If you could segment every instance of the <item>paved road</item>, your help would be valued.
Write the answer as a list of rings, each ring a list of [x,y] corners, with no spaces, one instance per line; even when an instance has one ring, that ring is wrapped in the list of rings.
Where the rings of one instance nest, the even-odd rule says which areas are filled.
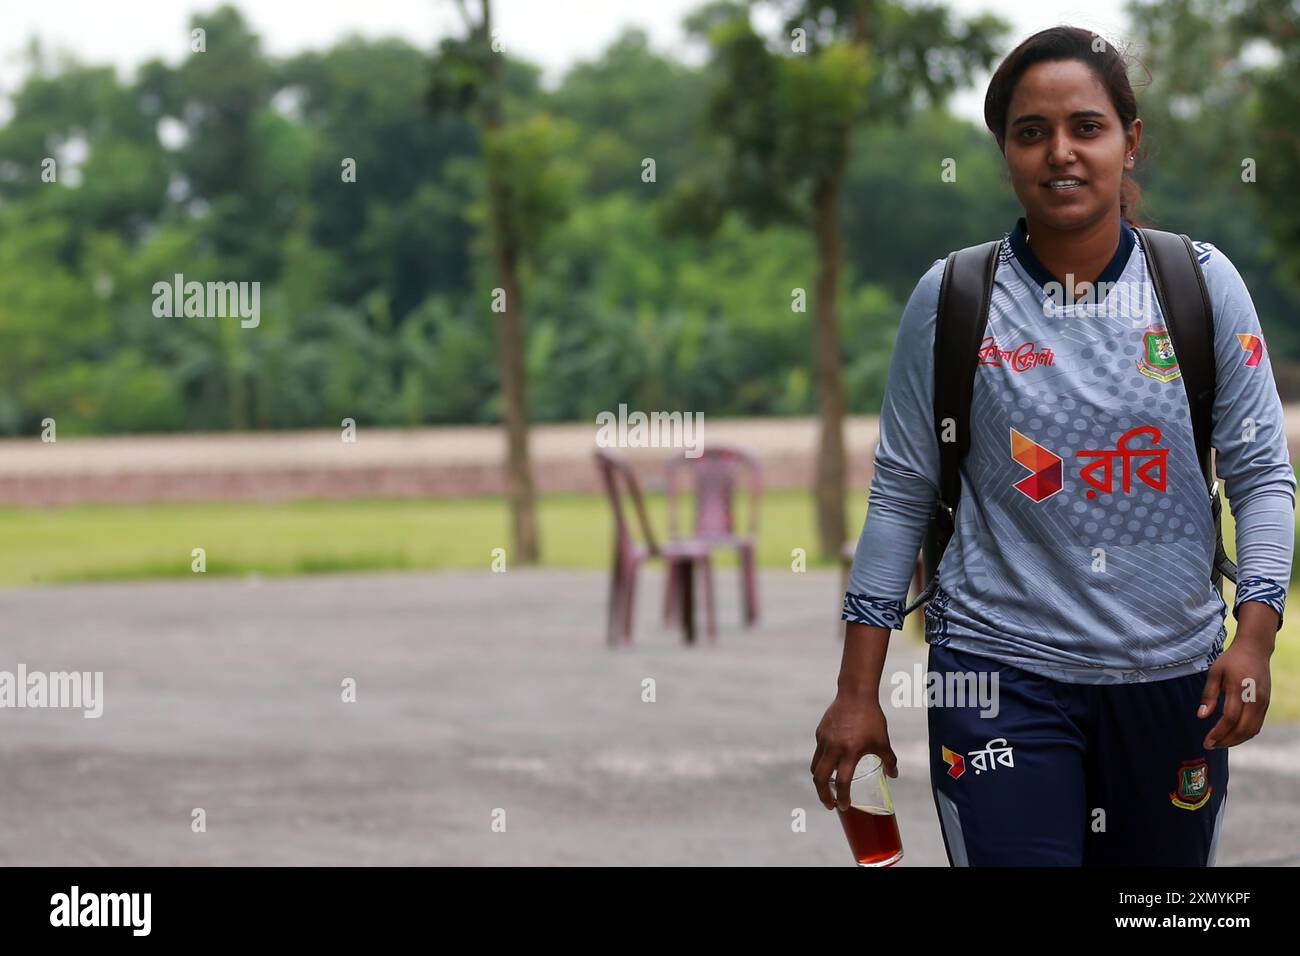
[[[67,710],[0,710],[0,864],[849,864],[839,820],[817,804],[808,777],[813,730],[832,694],[840,650],[833,621],[839,580],[831,572],[763,573],[764,617],[759,630],[742,631],[731,573],[719,578],[722,632],[717,646],[686,647],[654,618],[661,577],[645,576],[635,648],[608,651],[601,635],[605,577],[596,573],[516,570],[504,573],[342,575],[281,581],[218,580],[178,583],[93,585],[0,592],[0,670],[103,670],[105,710],[98,720]],[[1260,737],[1235,751],[1220,864],[1300,861],[1300,733],[1295,725],[1270,725]],[[901,777],[892,783],[909,865],[946,865],[928,786],[923,710],[901,710],[890,718]],[[895,634],[889,668],[909,669],[922,647]],[[341,681],[357,681],[356,703],[341,701]],[[207,832],[191,832],[191,813],[205,810]],[[656,681],[656,702],[641,701],[646,678]],[[495,809],[505,810],[506,832],[491,829]],[[791,830],[799,811],[807,813],[807,832]]]

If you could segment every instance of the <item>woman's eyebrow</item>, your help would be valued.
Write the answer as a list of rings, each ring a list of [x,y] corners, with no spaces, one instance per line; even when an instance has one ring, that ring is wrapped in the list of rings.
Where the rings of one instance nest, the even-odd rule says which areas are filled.
[[[1105,113],[1094,110],[1080,110],[1070,114],[1069,119],[1090,118],[1105,118]],[[1042,122],[1047,122],[1046,117],[1038,114],[1027,114],[1019,117],[1011,123],[1012,127],[1025,123],[1033,121]]]

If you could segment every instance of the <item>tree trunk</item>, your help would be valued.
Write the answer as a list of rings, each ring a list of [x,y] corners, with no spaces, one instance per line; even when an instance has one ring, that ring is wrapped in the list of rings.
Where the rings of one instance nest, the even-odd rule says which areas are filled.
[[[835,163],[830,174],[817,182],[814,191],[814,221],[819,263],[814,304],[814,371],[817,386],[819,434],[815,479],[815,494],[819,547],[823,560],[838,560],[845,540],[845,493],[846,463],[843,433],[845,406],[841,372],[838,321],[838,283],[841,258],[840,207],[852,137],[852,122],[842,126]],[[860,0],[850,10],[850,33],[855,44],[871,47],[869,23],[874,5],[868,0]]]
[[[492,226],[491,244],[499,283],[505,294],[505,311],[499,314],[499,343],[504,422],[507,440],[506,471],[508,500],[511,512],[512,540],[512,563],[519,565],[537,564],[540,555],[535,508],[535,495],[529,455],[525,355],[525,319],[519,275],[519,248],[508,197],[508,188],[491,162],[487,166]],[[503,124],[501,99],[502,66],[501,54],[490,52],[491,34],[491,0],[482,0],[481,41],[488,59],[490,76],[484,93],[482,115],[485,150],[489,134]]]
[[[504,417],[507,439],[507,492],[511,513],[514,564],[535,565],[539,559],[539,546],[535,512],[535,496],[529,456],[526,390],[524,311],[518,280],[517,255],[512,240],[498,241],[496,252],[500,279],[506,298],[506,310],[499,315],[499,340]]]
[[[819,547],[823,559],[838,560],[845,538],[845,452],[843,438],[845,407],[841,373],[837,299],[841,254],[839,207],[846,170],[850,130],[845,126],[841,150],[832,174],[819,182],[815,190],[815,228],[819,262],[814,305],[814,367],[818,399],[819,442],[816,461],[815,494]]]

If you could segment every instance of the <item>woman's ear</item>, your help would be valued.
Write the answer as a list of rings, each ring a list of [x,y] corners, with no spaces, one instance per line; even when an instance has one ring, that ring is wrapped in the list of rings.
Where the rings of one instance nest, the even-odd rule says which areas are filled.
[[[1142,120],[1139,118],[1135,118],[1126,134],[1126,162],[1129,157],[1135,157],[1140,145],[1142,130]]]

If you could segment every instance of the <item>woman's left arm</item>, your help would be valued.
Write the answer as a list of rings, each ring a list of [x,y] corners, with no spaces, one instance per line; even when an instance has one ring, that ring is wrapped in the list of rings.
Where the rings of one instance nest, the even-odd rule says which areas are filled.
[[[1209,243],[1197,243],[1199,251],[1210,256],[1202,265],[1214,313],[1216,370],[1213,436],[1216,466],[1236,527],[1238,578],[1233,613],[1238,623],[1235,639],[1209,670],[1200,713],[1201,717],[1213,710],[1220,689],[1225,693],[1223,717],[1206,735],[1205,747],[1228,747],[1254,737],[1262,725],[1270,693],[1269,660],[1283,619],[1294,551],[1296,480],[1287,445],[1284,415],[1261,325],[1245,283],[1230,260]]]

